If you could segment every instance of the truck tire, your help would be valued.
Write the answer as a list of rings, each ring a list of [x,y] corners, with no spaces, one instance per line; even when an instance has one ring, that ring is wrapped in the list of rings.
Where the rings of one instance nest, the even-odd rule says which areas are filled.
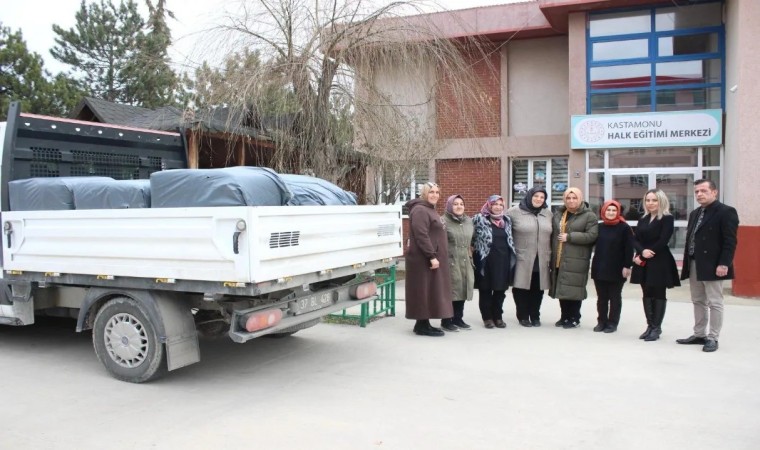
[[[109,373],[116,379],[133,383],[140,383],[153,380],[165,374],[167,369],[164,346],[160,341],[155,327],[142,306],[136,301],[127,297],[117,297],[110,300],[98,311],[93,328],[93,343],[96,355]]]

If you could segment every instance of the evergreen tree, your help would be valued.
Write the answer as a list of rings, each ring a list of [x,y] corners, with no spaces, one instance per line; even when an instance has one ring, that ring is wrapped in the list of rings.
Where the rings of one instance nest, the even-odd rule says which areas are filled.
[[[10,101],[20,101],[24,112],[51,115],[66,115],[77,103],[81,98],[83,94],[76,82],[63,74],[59,74],[51,80],[49,73],[45,71],[43,61],[40,55],[29,51],[21,31],[12,32],[10,28],[0,25],[0,120],[6,120]]]
[[[130,103],[136,103],[133,96],[129,94],[131,84],[140,82],[135,72],[125,70],[138,52],[138,43],[143,37],[143,28],[145,24],[137,9],[137,5],[131,0],[122,0],[117,7],[111,0],[102,0],[88,4],[83,0],[76,14],[76,27],[65,30],[57,25],[53,25],[56,45],[51,50],[52,56],[63,63],[71,66],[73,73],[93,95],[106,100]]]
[[[171,32],[167,22],[167,18],[175,18],[173,13],[166,8],[166,0],[158,0],[155,6],[151,0],[145,0],[149,10],[149,15],[146,26],[147,32],[139,35],[136,42],[137,50],[132,60],[127,63],[123,70],[126,78],[132,81],[126,88],[127,96],[131,103],[150,108],[165,106],[173,103],[176,88],[178,83],[178,78],[169,65],[168,48],[171,44]]]

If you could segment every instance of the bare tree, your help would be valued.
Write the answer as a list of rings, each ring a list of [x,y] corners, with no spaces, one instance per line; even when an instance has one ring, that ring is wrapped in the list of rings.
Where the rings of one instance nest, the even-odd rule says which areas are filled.
[[[218,30],[222,32],[227,53],[257,52],[263,61],[244,74],[226,82],[230,87],[223,97],[215,99],[216,104],[243,109],[254,115],[272,111],[272,99],[263,92],[275,80],[290,93],[283,97],[283,108],[292,118],[272,132],[277,146],[271,164],[277,170],[308,173],[336,182],[359,164],[372,167],[370,184],[378,186],[367,200],[372,202],[393,201],[404,186],[409,186],[409,168],[423,166],[440,152],[444,142],[436,136],[435,106],[441,107],[435,95],[445,88],[448,107],[458,110],[464,122],[477,121],[478,104],[486,102],[479,87],[471,82],[472,56],[487,62],[493,48],[475,40],[464,38],[454,40],[444,37],[433,21],[427,22],[419,16],[409,21],[404,14],[420,11],[416,2],[398,2],[377,6],[368,0],[259,0],[243,2]],[[267,106],[257,104],[260,99],[267,99]]]

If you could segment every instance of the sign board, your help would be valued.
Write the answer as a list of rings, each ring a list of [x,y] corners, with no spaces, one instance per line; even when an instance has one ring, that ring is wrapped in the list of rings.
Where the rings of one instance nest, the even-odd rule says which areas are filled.
[[[722,129],[723,113],[721,109],[652,113],[593,115],[575,115],[571,117],[571,149],[664,147],[689,146],[718,146],[722,144]]]

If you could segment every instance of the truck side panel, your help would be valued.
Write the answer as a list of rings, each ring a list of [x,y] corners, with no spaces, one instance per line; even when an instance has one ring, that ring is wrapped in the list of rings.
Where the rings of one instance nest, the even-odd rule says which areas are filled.
[[[273,280],[395,257],[401,254],[400,209],[396,206],[304,206],[300,207],[255,207],[169,208],[118,210],[16,211],[3,213],[3,245],[4,271],[80,274],[157,279],[196,280],[251,283]]]

